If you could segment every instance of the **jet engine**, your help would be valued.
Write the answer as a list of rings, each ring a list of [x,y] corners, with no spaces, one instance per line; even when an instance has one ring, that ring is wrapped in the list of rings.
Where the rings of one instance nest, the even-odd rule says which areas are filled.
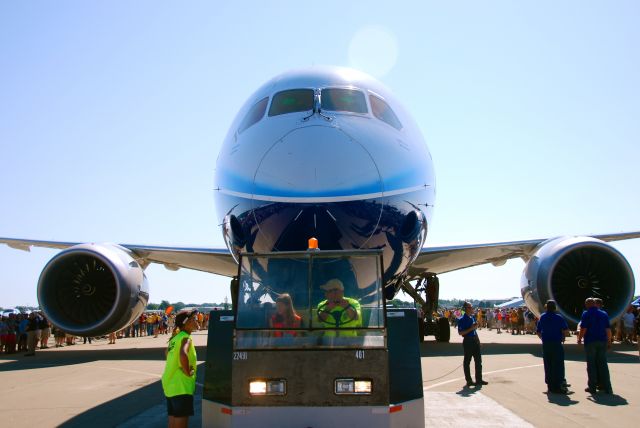
[[[603,241],[588,237],[565,237],[550,240],[541,244],[525,266],[521,282],[521,293],[528,307],[538,315],[543,312],[546,301],[552,299],[556,301],[558,310],[570,323],[576,324],[580,321],[584,306],[585,299],[589,297],[600,297],[603,301],[603,309],[607,311],[611,319],[618,317],[631,301],[635,289],[633,272],[628,262],[620,252]]]
[[[111,244],[81,244],[69,248],[61,252],[48,262],[40,276],[37,291],[40,306],[51,323],[68,333],[80,336],[97,336],[116,331],[130,324],[146,307],[149,295],[148,283],[143,269],[126,248]]]

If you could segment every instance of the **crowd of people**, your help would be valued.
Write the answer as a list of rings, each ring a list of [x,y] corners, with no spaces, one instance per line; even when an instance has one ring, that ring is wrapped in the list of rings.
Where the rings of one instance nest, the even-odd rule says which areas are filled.
[[[48,342],[52,332],[51,325],[42,313],[34,312],[27,314],[16,314],[12,313],[0,319],[0,353],[12,354],[18,352],[27,352],[24,356],[31,356],[35,355],[35,350],[39,347],[43,349],[48,347]]]
[[[78,337],[64,331],[50,322],[43,312],[34,311],[29,313],[13,313],[0,317],[0,353],[11,354],[19,352],[25,352],[24,356],[34,356],[37,349],[44,349],[49,348],[50,340],[53,336],[53,344],[56,348],[75,345]],[[148,336],[153,337],[171,334],[175,327],[175,313],[167,314],[161,311],[150,311],[142,314],[128,326],[116,332],[109,334],[107,338],[109,344],[115,344],[117,339]],[[198,318],[200,329],[208,329],[209,314],[199,313]],[[97,338],[89,337],[83,337],[83,343],[91,342]]]
[[[472,314],[478,322],[479,329],[485,328],[489,330],[496,329],[498,334],[505,332],[515,335],[526,334],[535,334],[537,318],[534,313],[525,306],[511,309],[503,308],[475,308]],[[450,322],[451,326],[457,326],[458,319],[462,317],[464,312],[457,309],[444,309],[443,314]]]
[[[116,338],[120,339],[124,338],[149,336],[158,337],[158,335],[164,335],[171,334],[175,327],[176,313],[167,314],[163,312],[153,311],[142,313],[133,323],[114,334],[114,343]],[[209,314],[198,312],[199,329],[203,330],[208,328]]]
[[[497,334],[508,333],[513,335],[528,334],[534,335],[539,318],[525,306],[515,308],[474,308],[471,314],[478,324],[478,329],[496,330]],[[611,328],[614,342],[630,344],[638,343],[640,353],[640,344],[638,340],[640,333],[640,307],[629,305],[620,318],[611,323]],[[458,321],[464,314],[464,310],[453,308],[444,308],[439,315],[447,318],[452,326],[457,327]]]

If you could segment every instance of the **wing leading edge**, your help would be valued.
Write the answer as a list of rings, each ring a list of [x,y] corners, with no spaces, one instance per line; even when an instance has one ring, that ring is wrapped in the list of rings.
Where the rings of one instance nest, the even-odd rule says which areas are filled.
[[[119,245],[133,252],[136,259],[142,264],[156,263],[164,265],[168,270],[177,270],[181,268],[196,270],[231,277],[237,275],[238,267],[228,249],[166,247],[120,244]],[[12,248],[29,252],[31,247],[58,249],[65,249],[81,243],[50,241],[27,240],[6,238],[0,238],[0,244],[5,244]]]
[[[453,246],[431,247],[423,248],[415,261],[409,268],[408,279],[415,279],[428,273],[439,274],[489,263],[499,266],[514,258],[529,258],[537,247],[549,239],[535,239],[533,240]],[[133,252],[142,264],[156,263],[164,265],[168,270],[176,270],[182,268],[196,270],[231,277],[237,274],[237,266],[228,249],[167,247],[121,244],[119,245]],[[12,248],[27,251],[32,247],[59,249],[65,249],[80,243],[0,238],[0,244],[5,244]],[[634,232],[588,236],[608,242],[640,238],[640,231]]]
[[[423,248],[413,264],[409,268],[408,275],[409,279],[414,279],[429,273],[440,274],[466,268],[490,263],[496,266],[502,266],[508,259],[521,258],[527,259],[532,256],[538,246],[549,239],[536,239],[532,240],[452,246],[434,247],[427,247]],[[640,238],[640,231],[623,233],[596,235],[586,235],[607,242]]]

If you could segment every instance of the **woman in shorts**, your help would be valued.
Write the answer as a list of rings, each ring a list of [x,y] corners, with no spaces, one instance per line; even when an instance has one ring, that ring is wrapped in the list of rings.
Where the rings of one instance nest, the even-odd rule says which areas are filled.
[[[198,330],[198,310],[187,312],[181,312],[176,316],[174,333],[169,341],[166,352],[167,359],[162,378],[162,387],[167,400],[168,424],[169,428],[186,428],[188,424],[188,418],[194,414],[193,396],[195,391],[197,355],[190,333]]]

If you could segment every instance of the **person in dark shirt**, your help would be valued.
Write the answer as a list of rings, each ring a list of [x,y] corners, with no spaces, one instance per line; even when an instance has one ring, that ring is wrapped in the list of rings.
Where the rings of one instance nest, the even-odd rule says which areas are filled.
[[[549,393],[567,394],[568,390],[564,385],[565,374],[564,361],[564,352],[563,345],[564,339],[569,333],[568,325],[562,316],[556,313],[556,302],[550,299],[546,304],[546,312],[542,314],[537,324],[537,335],[542,340],[544,369],[545,373],[545,381]]]
[[[27,341],[27,352],[24,356],[34,356],[38,341],[39,341],[40,329],[40,321],[34,312],[30,312],[29,319],[26,330],[28,336]]]
[[[609,319],[607,313],[597,307],[593,298],[589,298],[584,302],[587,310],[583,312],[580,324],[580,329],[578,337],[578,344],[584,343],[587,363],[588,385],[585,391],[595,395],[598,385],[604,390],[606,394],[612,394],[612,390],[606,355],[607,349],[611,349],[612,337]]]
[[[465,302],[463,306],[464,314],[458,321],[457,325],[459,334],[463,337],[463,346],[464,354],[463,367],[467,387],[475,385],[480,386],[489,384],[482,377],[482,366],[480,344],[479,338],[476,331],[478,324],[472,316],[473,308],[469,302]],[[472,380],[470,372],[470,362],[473,357],[475,365],[475,384]]]

